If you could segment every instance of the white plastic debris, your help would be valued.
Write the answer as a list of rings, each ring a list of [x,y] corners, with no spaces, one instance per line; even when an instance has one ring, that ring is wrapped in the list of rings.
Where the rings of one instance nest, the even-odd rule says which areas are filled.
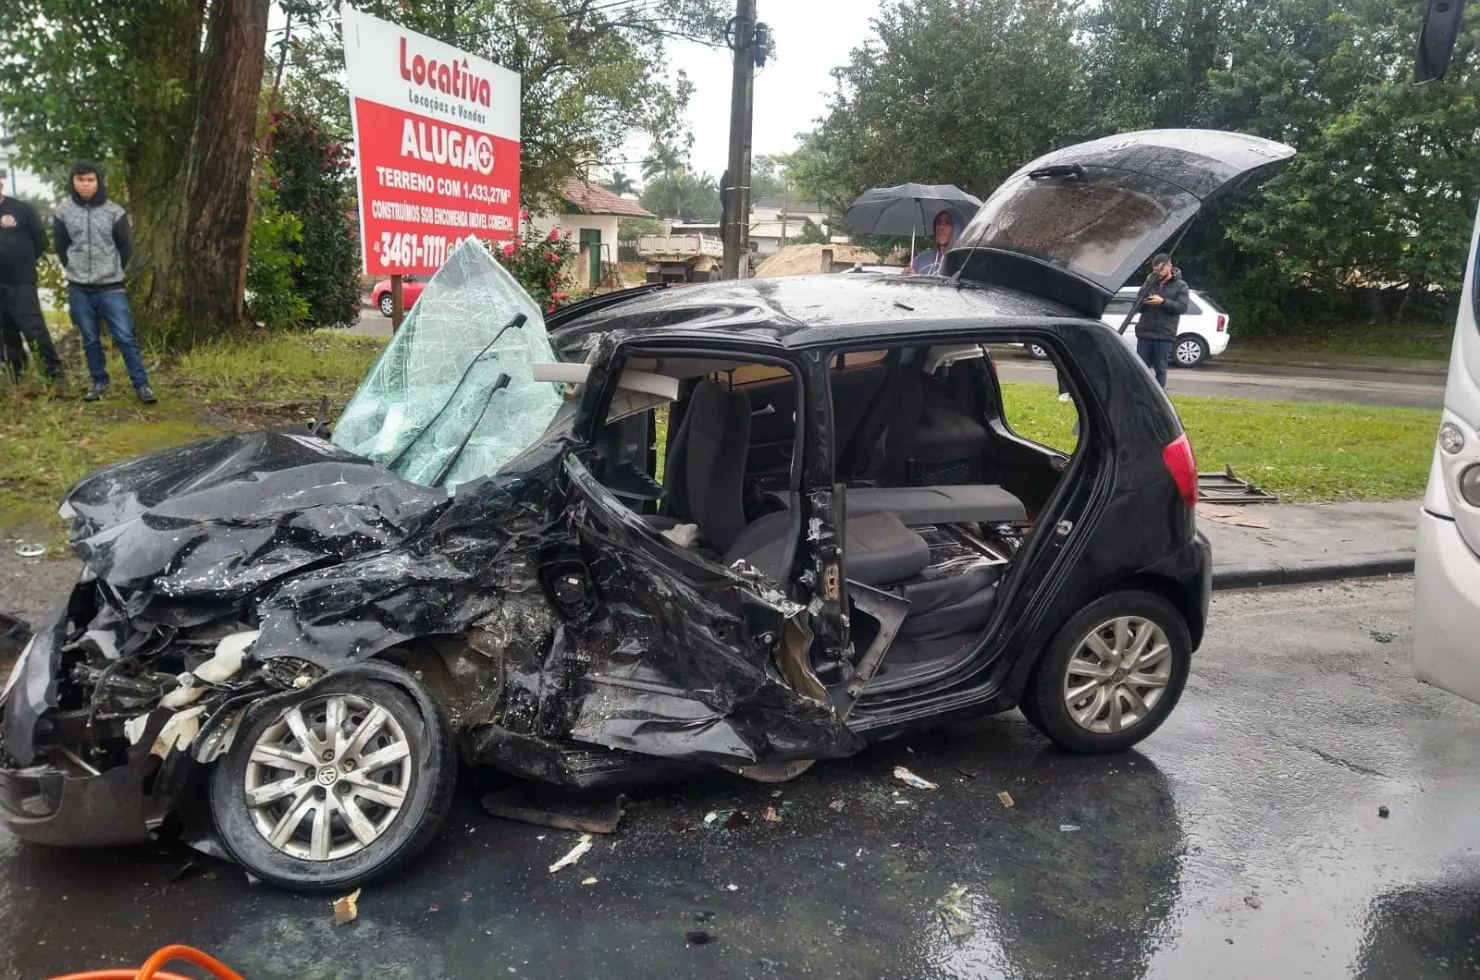
[[[662,532],[663,536],[680,547],[687,549],[692,548],[698,543],[700,536],[700,529],[698,524],[680,524]]]
[[[39,544],[25,544],[16,548],[15,552],[18,556],[28,558],[40,557],[46,553],[46,546]]]
[[[260,629],[228,635],[220,640],[212,657],[200,665],[194,671],[179,674],[180,687],[166,694],[159,702],[160,707],[176,710],[189,706],[205,694],[206,688],[196,681],[204,681],[214,684],[222,683],[239,673],[246,652],[260,635]]]
[[[586,853],[592,848],[592,834],[583,834],[579,842],[565,855],[555,863],[549,866],[549,873],[556,873],[566,867],[572,866]]]
[[[150,716],[147,713],[128,720],[124,724],[124,731],[130,745],[137,745],[143,740]]]
[[[902,766],[894,768],[893,777],[914,788],[925,790],[933,790],[938,788],[937,784],[924,779]]]
[[[200,720],[206,709],[205,705],[199,705],[172,715],[162,728],[151,749],[152,754],[164,759],[174,749],[183,750],[191,744],[199,733],[200,727]]]

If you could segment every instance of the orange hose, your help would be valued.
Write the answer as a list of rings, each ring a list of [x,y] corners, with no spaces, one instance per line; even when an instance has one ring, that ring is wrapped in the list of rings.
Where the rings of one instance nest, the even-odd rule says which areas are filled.
[[[220,980],[243,980],[237,973],[211,956],[192,947],[173,943],[156,951],[139,969],[117,968],[81,972],[50,978],[50,980],[192,980],[180,975],[161,971],[160,967],[171,961],[176,960],[187,962],[206,970]]]

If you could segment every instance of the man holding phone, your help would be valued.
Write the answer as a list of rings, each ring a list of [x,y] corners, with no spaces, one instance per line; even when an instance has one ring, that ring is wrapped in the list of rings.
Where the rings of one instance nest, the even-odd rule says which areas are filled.
[[[1153,373],[1158,384],[1165,390],[1168,363],[1171,356],[1181,317],[1188,308],[1189,288],[1177,273],[1168,254],[1160,253],[1153,258],[1151,275],[1144,286],[1140,317],[1136,330],[1138,356]]]

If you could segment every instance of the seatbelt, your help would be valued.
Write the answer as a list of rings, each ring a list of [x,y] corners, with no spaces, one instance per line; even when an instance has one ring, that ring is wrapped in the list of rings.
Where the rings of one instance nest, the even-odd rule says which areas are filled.
[[[881,397],[875,399],[870,411],[858,428],[844,454],[842,470],[844,478],[858,477],[860,464],[866,468],[871,461],[875,447],[882,436],[899,401],[899,380],[903,365],[902,350],[891,351]]]

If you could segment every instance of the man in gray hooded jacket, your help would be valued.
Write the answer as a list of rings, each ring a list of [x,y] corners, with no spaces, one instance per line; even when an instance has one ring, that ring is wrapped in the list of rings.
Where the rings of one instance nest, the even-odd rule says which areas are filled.
[[[69,283],[69,312],[82,337],[86,362],[93,383],[83,400],[99,401],[110,384],[101,338],[101,320],[106,322],[140,400],[148,405],[158,401],[151,388],[134,332],[124,284],[124,271],[133,250],[127,214],[121,206],[109,200],[97,166],[81,160],[72,166],[70,196],[56,208],[53,220],[56,248]]]

